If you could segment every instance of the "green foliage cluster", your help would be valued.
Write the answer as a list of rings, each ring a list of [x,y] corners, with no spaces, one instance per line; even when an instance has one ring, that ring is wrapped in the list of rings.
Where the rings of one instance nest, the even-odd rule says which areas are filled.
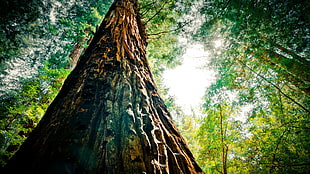
[[[0,98],[0,137],[1,141],[0,148],[0,161],[2,167],[5,163],[19,147],[32,130],[38,123],[47,108],[52,101],[58,93],[61,87],[62,83],[69,73],[71,71],[68,69],[49,69],[45,67],[41,69],[39,74],[34,77],[24,81],[22,86],[20,90],[15,93],[10,93],[7,95]]]
[[[68,67],[70,63],[68,55],[72,51],[75,44],[80,44],[87,48],[87,42],[91,36],[96,30],[96,24],[98,26],[112,1],[92,1],[84,2],[84,6],[72,5],[71,13],[79,15],[70,15],[69,13],[67,18],[56,18],[56,23],[54,24],[38,20],[38,17],[44,18],[48,18],[48,14],[39,14],[42,12],[50,10],[48,9],[40,10],[41,3],[24,3],[20,1],[11,1],[7,4],[15,3],[15,7],[26,10],[13,13],[7,13],[1,14],[6,20],[0,27],[7,29],[0,33],[0,39],[1,43],[0,48],[0,56],[1,60],[6,60],[24,53],[20,48],[35,44],[36,39],[49,38],[55,39],[60,36],[62,44],[55,44],[51,51],[45,55],[37,53],[35,61],[45,63],[39,68],[37,73],[28,78],[20,78],[21,88],[13,91],[6,91],[5,95],[2,95],[0,99],[0,166],[4,166],[6,162],[16,151],[40,120],[48,106],[58,93],[64,80],[71,71]],[[5,62],[1,62],[1,71],[6,68]],[[10,27],[17,25],[16,29]],[[29,4],[33,6],[28,8]]]
[[[0,1],[0,30],[1,28],[0,37],[0,63],[5,59],[11,58],[13,56],[18,52],[20,45],[22,41],[20,37],[17,37],[23,32],[19,29],[23,26],[33,22],[39,15],[39,7],[41,4],[41,2],[37,0],[23,1],[11,0],[13,1]],[[26,13],[29,15],[22,15]]]
[[[309,2],[303,1],[220,1],[214,0],[205,2],[205,6],[200,11],[206,17],[206,21],[194,37],[197,40],[201,41],[210,52],[212,57],[210,66],[217,70],[217,81],[206,90],[204,109],[205,118],[198,120],[199,125],[192,133],[196,142],[192,143],[200,150],[195,154],[200,164],[206,173],[308,173],[310,169],[310,157],[309,118],[310,110],[309,91],[310,87],[309,36]],[[214,40],[223,39],[223,45],[219,48],[214,47]]]

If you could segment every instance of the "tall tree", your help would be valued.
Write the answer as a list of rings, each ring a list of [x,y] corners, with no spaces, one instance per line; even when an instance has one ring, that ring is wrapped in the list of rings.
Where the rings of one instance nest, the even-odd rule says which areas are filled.
[[[172,122],[169,112],[158,94],[145,54],[147,43],[147,36],[144,25],[139,14],[139,6],[136,0],[115,0],[93,39],[90,45],[80,59],[76,67],[68,77],[58,95],[46,112],[40,123],[6,167],[5,170],[11,173],[23,172],[30,173],[155,173],[203,173],[195,161],[184,140]]]

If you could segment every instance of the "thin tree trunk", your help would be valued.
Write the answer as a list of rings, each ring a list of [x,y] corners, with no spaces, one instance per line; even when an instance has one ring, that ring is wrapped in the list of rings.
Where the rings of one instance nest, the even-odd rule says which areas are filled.
[[[224,139],[225,137],[223,125],[223,114],[221,105],[219,105],[220,113],[220,130],[221,136],[222,152],[222,172],[223,174],[227,174],[227,155],[228,149],[226,144],[225,143]]]
[[[138,13],[138,3],[133,0],[117,0],[113,4],[87,50],[81,57],[77,65],[65,82],[62,89],[47,111],[40,123],[6,167],[9,173],[95,173],[115,174],[126,173],[130,174],[153,173],[187,174],[192,173],[203,173],[195,161],[184,140],[172,122],[169,112],[158,94],[153,78],[146,59],[147,36],[142,22]]]
[[[89,38],[89,34],[91,31],[90,27],[88,28],[87,28],[85,32],[86,36],[82,38],[78,41],[74,47],[74,48],[70,54],[69,57],[70,61],[69,59],[69,64],[64,68],[69,69],[74,69],[76,66],[80,56],[82,53],[84,49],[82,44],[86,42],[87,39],[89,39],[89,41],[87,41],[87,45],[89,45],[92,39],[93,38]]]

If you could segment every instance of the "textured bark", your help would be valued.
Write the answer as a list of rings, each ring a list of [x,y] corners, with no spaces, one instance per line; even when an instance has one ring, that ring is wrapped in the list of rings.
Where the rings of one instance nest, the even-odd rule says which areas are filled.
[[[77,66],[69,76],[65,82],[62,89],[47,111],[40,123],[6,167],[10,174],[21,172],[26,173],[96,173],[115,174],[126,173],[130,174],[139,173],[174,173],[178,174],[203,173],[196,163],[184,140],[172,122],[169,112],[157,92],[146,58],[147,35],[138,13],[138,3],[133,0],[120,0],[114,2],[88,48],[81,57]]]

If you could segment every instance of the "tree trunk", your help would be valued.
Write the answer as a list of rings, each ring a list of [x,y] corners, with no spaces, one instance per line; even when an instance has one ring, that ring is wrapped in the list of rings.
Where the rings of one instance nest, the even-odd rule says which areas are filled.
[[[221,105],[219,105],[220,113],[220,131],[221,137],[222,153],[222,174],[227,174],[227,154],[228,150],[227,143],[226,145],[224,138],[225,140],[225,135],[223,125],[224,124],[223,119],[223,113]]]
[[[90,27],[85,30],[85,32],[86,36],[82,38],[78,41],[74,47],[74,48],[70,54],[69,55],[70,62],[69,63],[65,68],[68,69],[74,69],[76,66],[80,56],[84,49],[82,44],[86,42],[87,39],[90,39],[87,41],[87,45],[89,45],[92,39],[93,38],[89,38],[89,33],[91,32],[91,28]]]
[[[66,80],[60,92],[48,109],[40,123],[6,167],[8,173],[94,173],[117,174],[126,173],[130,174],[153,173],[173,173],[178,174],[203,173],[195,161],[184,140],[172,122],[169,112],[158,94],[146,57],[147,36],[138,12],[139,8],[136,0],[116,0],[111,7],[90,45],[80,59],[76,67]]]

